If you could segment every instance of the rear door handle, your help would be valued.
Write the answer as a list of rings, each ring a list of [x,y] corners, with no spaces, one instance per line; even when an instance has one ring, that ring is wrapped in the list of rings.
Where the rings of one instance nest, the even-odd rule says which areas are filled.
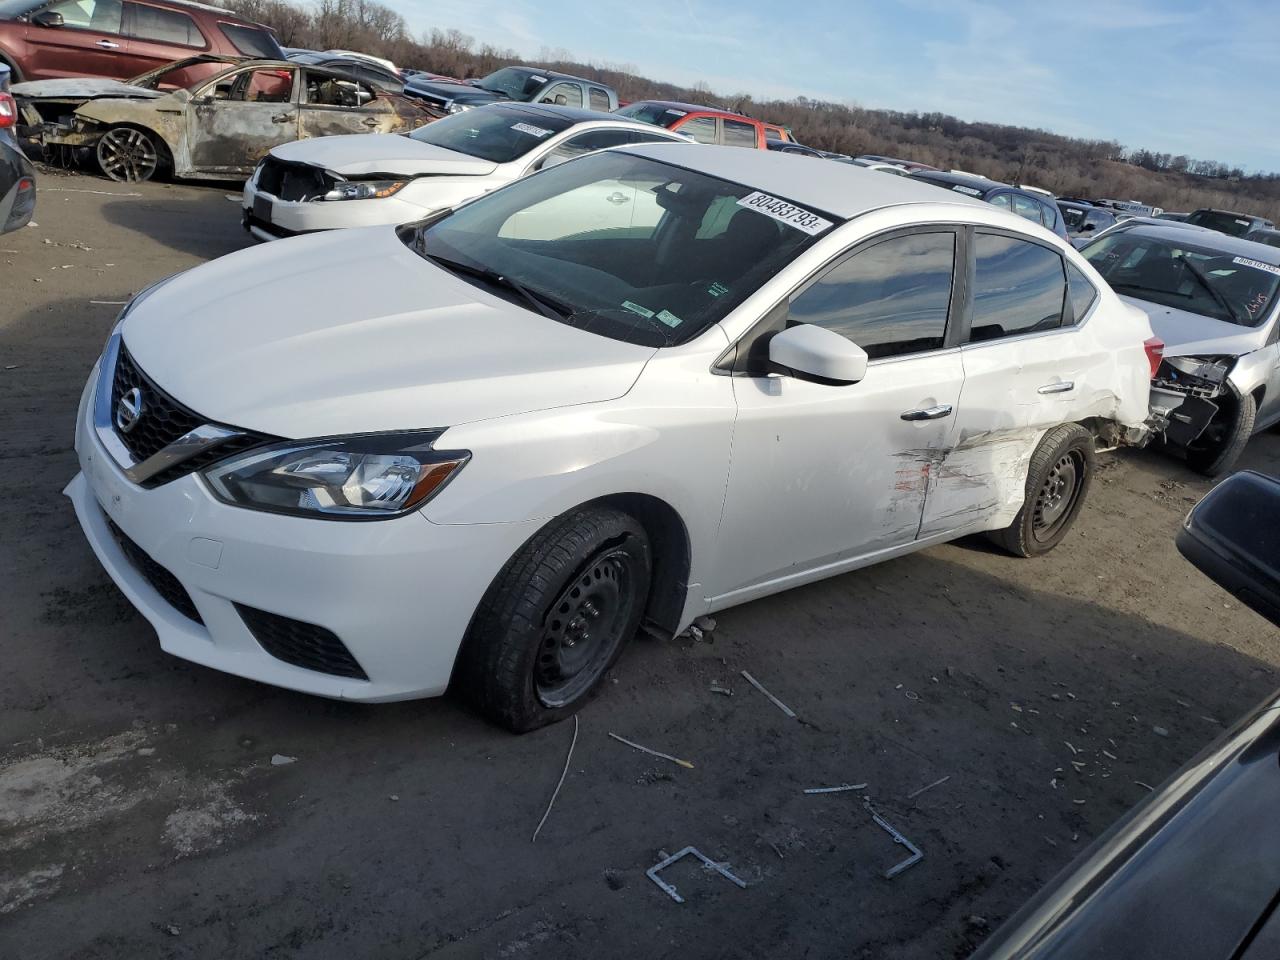
[[[372,117],[366,117],[362,122],[365,126],[370,127],[374,127],[381,123],[379,119]]]
[[[287,113],[285,114],[281,114],[273,115],[271,119],[274,123],[280,124],[289,122],[293,119],[293,115]]]
[[[1044,385],[1038,388],[1038,393],[1044,395],[1067,393],[1074,390],[1074,381],[1061,381],[1059,382]]]
[[[900,418],[905,421],[920,421],[941,419],[950,415],[954,411],[951,404],[941,404],[936,406],[908,411],[901,414]]]
[[[104,39],[96,42],[96,46],[97,46],[103,49],[117,49],[121,46],[117,43]]]

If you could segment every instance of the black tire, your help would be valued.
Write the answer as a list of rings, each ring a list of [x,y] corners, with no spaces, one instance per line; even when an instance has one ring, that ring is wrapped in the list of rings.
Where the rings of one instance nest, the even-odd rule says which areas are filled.
[[[15,63],[6,56],[0,55],[0,64],[8,66],[10,73],[10,80],[11,84],[15,84],[24,82],[25,78]]]
[[[1207,477],[1216,477],[1231,469],[1242,453],[1252,435],[1256,417],[1256,403],[1251,395],[1240,395],[1234,393],[1222,406],[1201,435],[1185,450],[1188,467]]]
[[[1087,496],[1095,465],[1094,439],[1091,433],[1077,424],[1063,424],[1051,430],[1044,436],[1031,457],[1025,489],[1024,504],[1012,524],[1006,529],[988,534],[992,540],[1013,555],[1026,558],[1044,555],[1054,548],[1067,534]]]
[[[118,182],[143,182],[151,180],[163,166],[167,151],[163,143],[155,134],[143,129],[125,126],[117,126],[106,131],[98,140],[95,152],[99,167],[107,177]]]
[[[587,507],[562,516],[535,534],[505,566],[490,586],[472,620],[460,654],[457,675],[462,691],[489,720],[519,734],[573,715],[598,692],[606,674],[639,627],[648,595],[652,565],[650,543],[643,527],[630,515],[605,507]]]

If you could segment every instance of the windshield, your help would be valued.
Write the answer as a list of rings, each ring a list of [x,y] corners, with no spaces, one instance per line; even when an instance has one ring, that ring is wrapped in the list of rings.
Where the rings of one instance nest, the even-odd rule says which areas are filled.
[[[497,70],[480,80],[478,86],[491,92],[497,93],[511,100],[526,100],[548,82],[549,77],[527,68],[508,67]]]
[[[1254,226],[1253,221],[1243,216],[1227,212],[1206,210],[1196,212],[1187,217],[1186,222],[1194,225],[1206,227],[1232,236],[1243,237],[1252,230]]]
[[[632,118],[644,122],[668,128],[685,117],[688,111],[660,104],[642,103],[631,104],[614,112],[619,115]]]
[[[1207,247],[1123,232],[1100,238],[1081,252],[1118,293],[1244,326],[1258,326],[1268,314],[1275,301],[1280,279],[1280,267],[1251,258],[1235,256]]]
[[[506,163],[524,155],[573,124],[568,118],[548,113],[538,113],[497,105],[490,105],[443,117],[408,134],[412,139],[496,163]]]
[[[402,228],[402,240],[421,255],[466,277],[484,271],[504,289],[514,288],[523,307],[530,294],[554,309],[555,320],[635,345],[664,346],[686,342],[720,320],[832,226],[836,219],[730,182],[624,152],[610,151],[579,158],[522,180],[461,207],[446,217]]]

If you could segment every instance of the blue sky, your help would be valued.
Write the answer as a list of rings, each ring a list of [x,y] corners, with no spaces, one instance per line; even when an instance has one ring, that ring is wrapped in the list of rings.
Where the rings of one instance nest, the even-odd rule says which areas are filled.
[[[887,0],[881,3],[826,0],[396,0],[412,29],[453,28],[535,60],[544,48],[569,50],[578,60],[631,65],[644,75],[690,85],[703,80],[719,93],[749,92],[761,97],[809,97],[900,110],[939,110],[966,119],[1034,126],[1069,135],[1115,139],[1127,145],[1241,165],[1247,169],[1280,171],[1280,99],[1276,98],[1280,56],[1280,0],[1033,0],[1021,3],[975,0]]]

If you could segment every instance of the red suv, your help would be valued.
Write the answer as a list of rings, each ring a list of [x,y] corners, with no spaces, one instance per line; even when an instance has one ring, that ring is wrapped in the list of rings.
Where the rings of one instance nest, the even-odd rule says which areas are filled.
[[[667,128],[690,137],[697,142],[762,149],[766,149],[769,142],[794,142],[788,130],[781,126],[767,123],[738,113],[714,108],[670,101],[636,101],[616,110],[617,114]]]
[[[182,0],[0,0],[0,62],[9,65],[15,82],[67,77],[98,76],[126,80],[163,64],[202,53],[284,60],[284,53],[267,27],[247,21],[230,11]]]

